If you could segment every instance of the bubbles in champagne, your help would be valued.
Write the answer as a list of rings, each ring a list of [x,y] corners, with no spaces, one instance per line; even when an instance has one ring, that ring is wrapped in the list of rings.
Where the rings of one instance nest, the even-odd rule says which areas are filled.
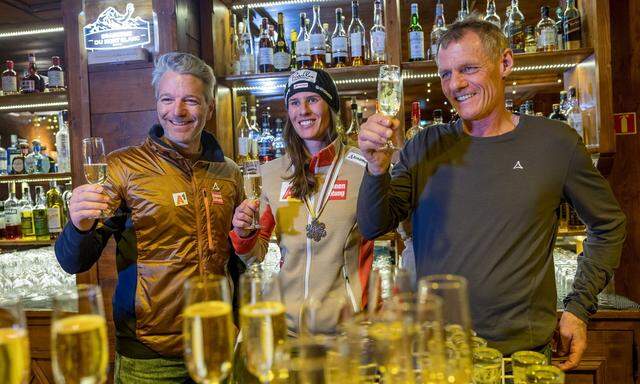
[[[28,337],[26,330],[22,329],[4,328],[0,328],[0,383],[7,384],[21,384],[27,381],[26,379],[29,375],[30,358]]]

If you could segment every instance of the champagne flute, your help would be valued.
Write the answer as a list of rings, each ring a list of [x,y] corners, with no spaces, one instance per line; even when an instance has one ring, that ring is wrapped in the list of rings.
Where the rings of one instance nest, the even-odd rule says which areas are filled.
[[[104,145],[103,138],[99,137],[91,137],[82,139],[83,161],[83,168],[86,180],[91,184],[95,184],[104,185],[107,179],[107,163]],[[109,216],[104,212],[102,212],[98,218],[103,219]]]
[[[392,118],[396,116],[400,109],[403,97],[403,85],[402,81],[401,68],[395,65],[382,65],[379,70],[378,85],[378,110],[385,115]],[[391,138],[387,140],[385,148],[393,150],[397,149]]]
[[[247,369],[263,383],[267,383],[279,377],[282,360],[284,355],[287,330],[285,315],[285,307],[281,299],[280,285],[277,275],[266,273],[256,275],[242,275],[240,279],[240,299],[241,303],[240,316],[243,349],[246,360]]]
[[[102,295],[99,285],[78,285],[76,290],[62,293],[54,296],[51,332],[52,358],[52,367],[56,384],[93,383],[97,384],[105,382],[107,378],[108,350],[106,324]]]
[[[191,278],[184,284],[185,306],[183,312],[183,329],[185,353],[185,361],[191,376],[197,383],[208,384],[216,384],[225,379],[231,371],[235,335],[235,331],[232,320],[232,310],[230,288],[225,276],[206,275]]]
[[[404,269],[393,266],[382,266],[374,269],[371,273],[368,286],[368,312],[372,321],[388,308],[391,310],[394,304],[406,302],[413,302],[413,292],[410,274]]]
[[[262,181],[259,161],[255,160],[248,160],[243,163],[242,166],[245,193],[248,199],[257,200],[259,205],[260,200],[262,185]],[[253,224],[246,229],[260,229],[259,218],[259,206],[258,207],[258,211],[253,217]]]
[[[30,356],[28,336],[25,316],[20,299],[16,296],[12,296],[0,298],[0,382],[8,384],[25,384],[29,380],[30,372]]]
[[[298,329],[301,338],[320,335],[335,336],[341,332],[342,325],[351,320],[357,313],[357,309],[345,289],[331,292],[321,299],[312,295],[303,301],[300,311],[299,325]]]

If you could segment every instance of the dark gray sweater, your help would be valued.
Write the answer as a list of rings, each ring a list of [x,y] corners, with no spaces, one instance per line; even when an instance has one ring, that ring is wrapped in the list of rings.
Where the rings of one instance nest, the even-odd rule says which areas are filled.
[[[542,346],[549,341],[556,325],[556,295],[552,254],[558,225],[560,199],[564,197],[576,210],[587,226],[587,238],[584,243],[584,257],[580,257],[573,291],[565,301],[565,309],[586,321],[596,310],[596,297],[610,279],[619,259],[625,236],[625,219],[607,182],[595,168],[579,136],[566,123],[530,116],[521,116],[516,129],[500,136],[481,138],[464,134],[461,123],[429,127],[407,143],[390,175],[372,176],[367,171],[360,189],[357,214],[359,227],[366,238],[374,238],[396,228],[399,222],[412,215],[414,249],[418,276],[443,273],[462,275],[468,279],[472,317],[475,330],[503,353]]]

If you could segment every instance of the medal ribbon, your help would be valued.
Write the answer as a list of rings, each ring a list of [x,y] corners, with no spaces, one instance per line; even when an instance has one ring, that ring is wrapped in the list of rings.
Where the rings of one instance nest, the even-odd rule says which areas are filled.
[[[344,145],[337,139],[336,145],[338,149],[328,173],[327,174],[316,204],[312,207],[308,197],[304,198],[305,205],[313,221],[318,219],[327,203],[329,197],[335,183],[344,160],[343,153]]]

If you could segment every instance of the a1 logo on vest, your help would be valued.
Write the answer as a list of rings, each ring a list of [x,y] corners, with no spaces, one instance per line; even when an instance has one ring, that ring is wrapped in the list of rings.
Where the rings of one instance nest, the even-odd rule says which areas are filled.
[[[173,197],[174,205],[178,207],[180,206],[184,206],[188,205],[188,201],[186,192],[176,192],[178,193],[173,193]]]

